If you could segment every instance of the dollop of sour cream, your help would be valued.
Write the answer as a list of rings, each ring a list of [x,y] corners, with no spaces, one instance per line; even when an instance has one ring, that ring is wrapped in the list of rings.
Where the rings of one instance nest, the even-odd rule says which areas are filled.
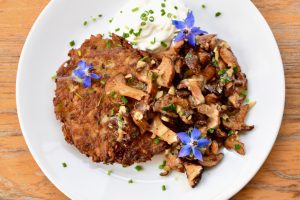
[[[130,0],[113,18],[110,23],[110,32],[114,33],[127,39],[134,47],[139,49],[153,52],[157,52],[162,51],[168,48],[171,44],[174,37],[176,33],[176,29],[172,23],[173,19],[179,20],[183,20],[187,17],[188,10],[185,6],[182,0]]]

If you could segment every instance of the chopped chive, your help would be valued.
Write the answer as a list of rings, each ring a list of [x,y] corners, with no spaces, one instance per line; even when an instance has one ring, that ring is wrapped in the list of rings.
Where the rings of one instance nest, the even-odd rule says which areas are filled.
[[[83,25],[86,26],[88,25],[88,22],[86,21],[84,21]]]
[[[146,24],[147,23],[143,21],[142,23],[141,21],[141,26],[145,26]]]
[[[216,67],[220,66],[219,65],[218,61],[214,58],[212,58],[212,65]]]
[[[138,172],[139,171],[143,170],[143,167],[140,165],[136,165],[138,166],[135,166],[135,168]]]
[[[164,9],[161,9],[161,16],[164,16],[166,13]]]
[[[98,17],[100,18],[104,15],[101,14],[99,14]]]
[[[154,72],[152,72],[151,76],[151,80],[157,80],[158,76],[158,74]]]
[[[131,42],[131,45],[137,45],[139,43],[135,42]]]
[[[226,134],[229,136],[233,135],[234,131],[233,133],[233,130],[231,130]]]
[[[150,16],[149,19],[150,22],[154,22],[154,17],[152,16]]]
[[[159,165],[159,169],[164,169],[164,168],[166,165],[166,161],[165,159],[161,165]]]
[[[109,21],[109,23],[112,23],[113,19],[112,17]]]
[[[167,6],[166,5],[165,3],[161,3],[161,5],[163,8]]]
[[[116,32],[120,31],[120,28],[116,28],[115,30]]]
[[[109,97],[116,98],[117,93],[115,91],[111,91],[109,95],[111,96]]]
[[[137,7],[135,8],[134,9],[133,7],[132,12],[136,12],[140,9]]]
[[[71,43],[69,43],[71,47],[75,46],[75,41],[73,40],[71,41],[69,42]]]
[[[128,99],[124,96],[121,96],[121,101],[125,104],[129,103],[128,102]]]
[[[175,8],[173,9],[178,10],[178,7],[176,6],[173,7]]]
[[[168,13],[167,16],[168,18],[172,18],[172,13]]]
[[[97,20],[96,18],[92,18],[92,19],[95,23]]]
[[[133,28],[132,30],[131,28],[129,31],[129,34],[133,34],[134,32]]]
[[[160,139],[157,137],[155,137],[154,140],[154,144],[159,144],[160,143]]]
[[[128,181],[129,184],[132,184],[133,182],[132,178],[131,180],[130,178]]]
[[[162,110],[168,112],[166,111],[171,111],[176,112],[176,105],[172,103],[173,104],[171,104],[168,106],[162,108]]]
[[[63,161],[62,165],[65,169],[67,166],[68,165],[64,162]]]
[[[155,12],[153,10],[149,10],[149,13],[152,14]]]
[[[150,57],[147,56],[145,56],[138,61],[144,61]]]
[[[74,93],[75,95],[81,99],[82,99],[82,97],[79,93],[75,92]]]
[[[241,147],[241,145],[239,144],[235,144],[234,146],[235,150],[239,150]]]
[[[163,41],[161,41],[161,46],[165,48],[167,48],[168,45]]]
[[[205,9],[206,7],[206,5],[204,4],[202,4],[202,8]]]
[[[245,98],[247,99],[245,100],[248,105],[250,103],[250,99],[249,98]]]
[[[105,86],[106,82],[105,80],[102,80],[100,81],[101,85]]]
[[[242,91],[240,95],[244,97],[246,97],[248,95],[248,91],[247,90],[243,90],[245,91]]]
[[[58,75],[53,75],[51,78],[52,80],[56,80],[57,76]]]
[[[156,38],[154,37],[153,41],[149,42],[153,45],[154,45],[156,41]]]
[[[207,130],[209,133],[213,133],[215,129],[214,128],[210,128]]]
[[[215,15],[215,17],[219,17],[222,13],[220,12],[216,12]]]
[[[162,185],[162,191],[166,191],[166,185]]]
[[[220,76],[226,73],[226,69],[222,69],[218,71],[218,75]]]
[[[128,38],[129,36],[129,34],[127,33],[123,33],[123,38]]]
[[[140,35],[142,31],[141,27],[137,33],[133,33],[136,37],[140,36]]]
[[[106,44],[106,48],[111,48],[112,44],[110,40],[106,40],[105,42]]]
[[[235,67],[233,67],[234,74],[235,73],[237,73],[239,69],[238,68],[236,65]]]
[[[112,170],[108,170],[107,173],[108,176],[110,176],[112,172]]]

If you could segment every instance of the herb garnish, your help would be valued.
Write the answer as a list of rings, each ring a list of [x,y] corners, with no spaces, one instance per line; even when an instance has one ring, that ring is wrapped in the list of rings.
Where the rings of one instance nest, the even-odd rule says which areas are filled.
[[[176,105],[172,103],[173,104],[171,104],[168,106],[162,108],[163,111],[171,111],[176,112]]]
[[[139,171],[143,170],[143,167],[140,165],[136,165],[138,166],[135,166],[135,168],[138,172]]]
[[[214,128],[210,128],[207,130],[209,133],[213,133],[215,129]]]
[[[165,3],[161,3],[161,5],[163,8],[167,6],[166,5]]]
[[[62,165],[65,169],[67,166],[68,165],[64,162],[63,161]]]
[[[218,61],[213,57],[212,60],[212,64],[214,67],[218,67],[219,65]]]
[[[156,41],[156,38],[154,37],[153,41],[150,41],[151,44],[154,45]]]
[[[234,73],[237,73],[239,70],[237,66],[236,65],[233,69]]]
[[[173,9],[178,10],[178,7],[176,6],[173,7],[175,8]]]
[[[166,161],[165,159],[161,165],[159,165],[159,169],[164,169],[164,168],[166,165]]]
[[[248,91],[247,90],[243,90],[245,91],[242,91],[240,95],[244,97],[246,97],[248,95]]]
[[[167,42],[161,41],[161,46],[165,48],[167,48],[168,45],[165,43]]]
[[[222,13],[220,12],[216,12],[215,15],[215,17],[219,17]]]
[[[137,7],[135,8],[134,9],[133,7],[132,12],[136,12],[140,9]]]
[[[166,191],[166,185],[162,185],[162,191]]]
[[[158,76],[158,74],[154,72],[152,72],[151,76],[151,80],[157,80]]]
[[[108,176],[110,176],[112,172],[112,170],[108,170],[107,173]]]
[[[116,32],[120,31],[120,28],[116,28],[115,30]]]
[[[233,130],[231,130],[226,134],[229,136],[233,135],[234,131],[233,133]]]
[[[155,137],[154,140],[154,144],[159,144],[160,142],[160,141],[159,137]]]
[[[219,77],[220,76],[225,74],[227,70],[225,69],[220,69],[218,72]]]
[[[234,146],[235,150],[239,150],[241,147],[241,145],[239,144],[235,144]]]
[[[150,16],[149,19],[150,22],[154,22],[154,17],[152,16]]]
[[[130,178],[128,181],[129,184],[132,184],[133,182],[132,178],[131,180]]]
[[[51,76],[52,81],[53,80],[56,80],[57,76],[58,75],[55,75]]]
[[[123,104],[127,104],[128,103],[128,99],[124,96],[121,96],[121,102],[122,100]]]
[[[84,21],[83,25],[86,26],[88,25],[88,22],[86,21]]]
[[[69,43],[71,47],[75,46],[75,41],[73,40],[71,41],[69,42],[71,43]]]
[[[127,33],[123,33],[123,38],[125,38],[125,39],[129,37],[130,35]]]

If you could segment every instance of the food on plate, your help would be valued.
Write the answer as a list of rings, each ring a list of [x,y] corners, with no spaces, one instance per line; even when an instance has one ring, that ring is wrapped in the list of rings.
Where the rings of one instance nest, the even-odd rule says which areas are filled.
[[[221,151],[222,147],[233,150],[242,155],[245,155],[245,146],[240,140],[239,136],[241,132],[252,130],[254,126],[245,123],[245,119],[253,104],[245,103],[247,92],[247,79],[227,42],[194,26],[194,15],[190,10],[185,19],[169,19],[177,34],[171,33],[170,37],[174,38],[171,46],[166,49],[141,47],[149,38],[141,34],[140,43],[132,45],[131,37],[124,37],[114,34],[109,38],[105,38],[101,35],[93,36],[82,44],[80,48],[70,50],[69,59],[57,71],[55,96],[54,103],[56,118],[62,122],[62,129],[66,141],[74,146],[82,153],[90,157],[96,162],[102,162],[108,164],[119,163],[125,166],[149,160],[156,154],[165,153],[165,161],[161,175],[165,176],[174,171],[186,173],[190,186],[194,187],[198,184],[205,169],[217,165],[223,159],[224,155]],[[151,1],[142,1],[146,4],[133,12],[147,10],[149,5],[156,5]],[[157,26],[149,26],[149,31]]]

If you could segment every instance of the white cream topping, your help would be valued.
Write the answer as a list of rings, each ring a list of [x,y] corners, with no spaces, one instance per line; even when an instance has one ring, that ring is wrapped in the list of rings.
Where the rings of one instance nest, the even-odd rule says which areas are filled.
[[[110,27],[110,32],[114,33],[120,36],[125,37],[128,41],[132,43],[134,47],[139,49],[148,51],[157,52],[164,50],[170,46],[175,35],[176,29],[172,23],[172,19],[180,20],[184,20],[186,18],[188,10],[185,6],[182,0],[130,0],[115,16],[112,21]]]

